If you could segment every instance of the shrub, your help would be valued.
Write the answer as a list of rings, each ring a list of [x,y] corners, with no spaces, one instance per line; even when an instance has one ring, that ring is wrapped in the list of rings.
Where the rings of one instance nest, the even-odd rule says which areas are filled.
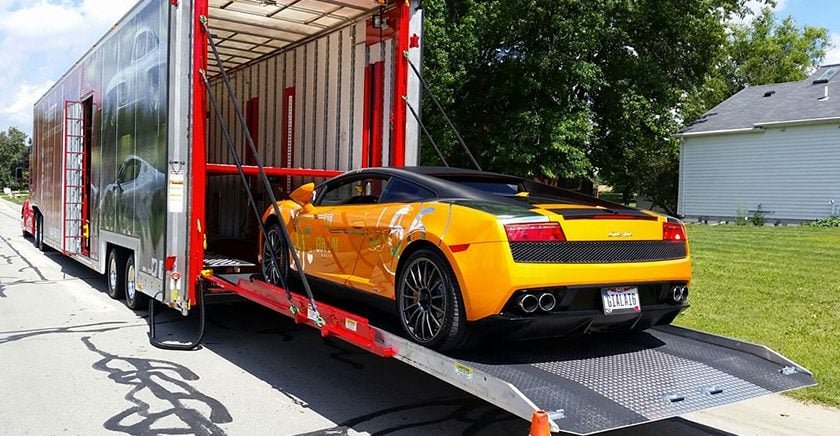
[[[758,226],[765,226],[765,214],[760,203],[750,219],[753,225]]]
[[[825,218],[815,221],[810,224],[813,227],[840,227],[840,217],[836,216],[832,216],[834,217],[829,217]]]
[[[735,221],[736,225],[741,226],[746,226],[748,222],[745,210],[741,207],[738,207],[736,210]]]

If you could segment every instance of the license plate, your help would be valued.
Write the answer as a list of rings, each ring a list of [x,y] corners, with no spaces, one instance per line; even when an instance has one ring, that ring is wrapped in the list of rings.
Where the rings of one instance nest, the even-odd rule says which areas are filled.
[[[630,313],[637,313],[641,311],[639,296],[637,287],[621,287],[617,288],[602,288],[601,293],[602,293],[603,309],[605,315],[614,315]]]

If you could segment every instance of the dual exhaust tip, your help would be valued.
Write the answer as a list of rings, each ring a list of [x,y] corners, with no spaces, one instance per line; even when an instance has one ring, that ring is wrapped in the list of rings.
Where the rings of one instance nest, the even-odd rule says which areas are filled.
[[[536,294],[528,293],[524,294],[518,298],[517,303],[518,307],[525,313],[530,314],[540,310],[544,312],[550,312],[555,308],[557,303],[555,295],[551,293],[546,292],[541,294]]]
[[[539,310],[546,313],[550,312],[556,307],[557,303],[555,295],[548,292],[542,293],[526,293],[518,297],[516,304],[525,314],[532,314]],[[679,285],[673,287],[671,291],[671,298],[674,304],[681,304],[687,302],[689,295],[689,287]]]
[[[673,286],[671,296],[673,302],[677,304],[683,303],[687,301],[689,296],[689,291],[688,287],[684,286]]]

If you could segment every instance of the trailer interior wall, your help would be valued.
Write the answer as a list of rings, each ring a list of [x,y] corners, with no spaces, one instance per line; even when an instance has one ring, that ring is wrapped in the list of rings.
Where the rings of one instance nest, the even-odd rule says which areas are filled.
[[[218,120],[211,112],[208,117],[207,140],[207,159],[209,163],[234,164],[222,131],[223,126],[229,128],[243,164],[254,165],[254,160],[247,148],[244,127],[237,121],[233,103],[243,109],[250,132],[263,162],[269,167],[338,170],[343,171],[367,166],[402,165],[407,161],[416,162],[416,147],[405,157],[405,134],[395,130],[395,110],[397,75],[408,76],[409,70],[397,71],[398,27],[402,24],[400,7],[383,8],[374,1],[305,1],[263,6],[251,1],[214,1],[210,2],[209,25],[236,94],[235,103],[230,100],[211,52],[207,70],[217,75],[211,80],[211,93],[220,104],[224,119]],[[257,231],[239,175],[216,175],[208,178],[207,189],[208,236],[211,240],[254,239]],[[276,177],[271,180],[278,198],[304,182],[324,180],[310,177]],[[268,207],[268,199],[256,177],[252,177],[251,185],[258,193],[261,208]],[[373,14],[381,14],[385,23],[383,27],[375,27]]]
[[[150,270],[163,256],[163,238],[165,223],[164,195],[169,107],[167,101],[168,78],[169,2],[149,0],[139,3],[95,45],[36,103],[34,108],[33,155],[31,160],[33,205],[43,217],[44,242],[102,273],[108,244],[114,244],[134,250],[138,272],[138,286],[145,286],[148,293],[161,289],[161,274]],[[81,248],[70,248],[70,242],[77,243],[82,238]]]

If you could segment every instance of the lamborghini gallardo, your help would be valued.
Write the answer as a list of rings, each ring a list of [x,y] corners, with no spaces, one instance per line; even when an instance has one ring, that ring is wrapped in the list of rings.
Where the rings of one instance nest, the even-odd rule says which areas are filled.
[[[691,266],[685,227],[679,220],[517,177],[462,169],[418,167],[414,168],[371,168],[349,172],[316,186],[308,183],[291,193],[289,200],[279,201],[280,218],[271,206],[263,217],[266,230],[260,239],[260,262],[265,280],[278,285],[290,277],[289,249],[283,241],[279,220],[285,223],[307,279],[333,289],[382,302],[395,314],[406,337],[432,349],[449,350],[459,347],[476,334],[496,337],[541,338],[644,329],[670,323],[687,305]]]

